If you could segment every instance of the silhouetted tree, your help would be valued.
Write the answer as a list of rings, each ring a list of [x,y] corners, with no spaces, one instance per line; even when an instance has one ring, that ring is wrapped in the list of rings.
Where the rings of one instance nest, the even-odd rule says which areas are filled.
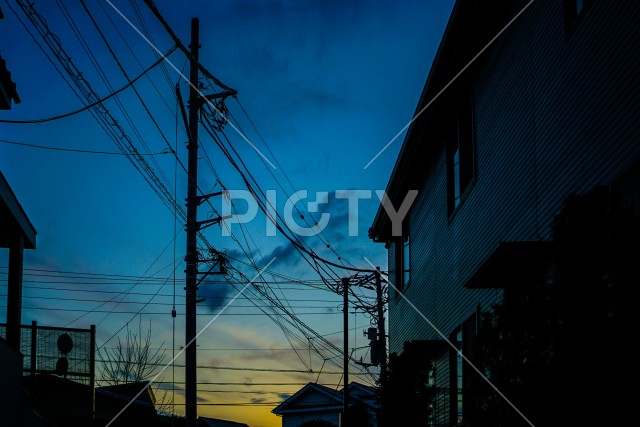
[[[118,337],[117,345],[113,348],[102,348],[98,350],[100,364],[98,368],[98,385],[115,385],[141,381],[151,381],[162,369],[166,350],[161,346],[153,348],[151,338],[151,323],[148,328],[144,337],[140,326],[137,334],[128,328],[124,342]],[[152,388],[156,399],[156,410],[162,414],[168,412],[171,400],[166,390],[159,389],[159,384],[153,384]]]
[[[380,409],[378,419],[381,427],[410,426],[427,426],[429,417],[432,411],[431,406],[434,396],[434,389],[429,386],[429,373],[432,368],[432,362],[422,357],[420,352],[415,349],[411,342],[406,342],[403,351],[400,355],[393,352],[390,356],[386,371],[381,377],[378,388]]]
[[[546,277],[523,282],[504,290],[504,300],[483,316],[479,334],[479,365],[495,385],[536,425],[619,425],[630,421],[640,395],[637,386],[640,376],[637,360],[640,355],[640,347],[637,341],[634,290],[640,283],[640,222],[638,216],[617,209],[606,189],[599,188],[585,195],[569,197],[554,223],[552,256]],[[523,426],[528,424],[496,393],[485,384],[478,388],[479,415],[471,422],[479,426]]]
[[[369,427],[369,420],[366,405],[359,401],[353,401],[348,410],[348,425],[351,427]]]

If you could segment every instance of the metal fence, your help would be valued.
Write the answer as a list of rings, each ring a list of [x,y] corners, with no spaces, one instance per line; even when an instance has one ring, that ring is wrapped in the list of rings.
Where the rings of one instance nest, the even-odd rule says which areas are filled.
[[[21,325],[20,351],[23,355],[23,375],[34,375],[43,373],[56,374],[72,381],[91,386],[95,385],[95,326],[92,325],[90,329],[66,328],[58,327],[40,326],[35,321],[30,325]],[[6,324],[0,324],[0,336],[6,337]]]

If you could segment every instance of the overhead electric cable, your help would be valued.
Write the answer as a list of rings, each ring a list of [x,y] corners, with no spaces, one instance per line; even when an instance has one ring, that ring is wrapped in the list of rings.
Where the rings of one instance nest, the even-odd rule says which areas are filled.
[[[69,117],[88,110],[96,106],[105,102],[111,98],[119,94],[130,87],[132,87],[140,78],[144,76],[158,65],[164,61],[164,58],[160,58],[140,74],[118,89],[106,96],[82,107],[72,111],[58,115],[45,118],[35,119],[26,119],[16,120],[0,119],[0,123],[17,124],[35,124],[49,122]],[[174,46],[163,55],[166,57],[170,56],[178,47]]]
[[[111,155],[124,156],[130,156],[133,155],[128,153],[122,152],[115,152],[99,151],[58,147],[45,146],[32,144],[21,142],[5,140],[6,139],[0,139],[0,143],[10,144],[14,145],[47,150],[56,151],[79,153],[88,154]],[[161,155],[170,154],[170,152],[165,150],[165,151],[154,153],[139,153],[140,156],[156,156]]]

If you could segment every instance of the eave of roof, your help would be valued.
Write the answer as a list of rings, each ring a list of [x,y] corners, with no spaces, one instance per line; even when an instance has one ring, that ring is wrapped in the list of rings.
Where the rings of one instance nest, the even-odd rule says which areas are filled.
[[[404,177],[407,170],[407,165],[410,161],[408,153],[416,124],[415,119],[410,125],[406,133],[399,153],[397,158],[385,191],[387,195],[393,203],[398,190],[404,182]],[[425,84],[415,110],[412,116],[412,119],[417,117],[426,104],[426,95],[429,91],[430,86],[440,62],[443,50],[444,50],[450,36],[461,0],[457,0],[454,6],[446,27],[441,41],[435,56]],[[376,242],[389,242],[390,238],[385,231],[390,227],[389,218],[384,208],[380,205],[374,218],[373,223],[369,231],[369,238]]]
[[[448,91],[466,71],[467,66],[478,57],[477,52],[481,52],[484,42],[496,34],[495,27],[500,28],[501,16],[494,11],[490,11],[477,0],[456,0],[432,64],[409,127],[405,136],[385,191],[394,206],[399,206],[410,187],[414,163],[420,158],[415,153],[427,125],[431,125],[430,120],[437,100],[448,96]],[[376,242],[387,243],[391,241],[391,223],[385,209],[380,205],[369,231],[369,238]],[[504,12],[505,1],[496,5],[498,11]]]
[[[0,247],[9,247],[11,243],[8,241],[15,237],[14,233],[19,232],[24,238],[24,247],[28,249],[34,249],[36,245],[36,231],[7,181],[1,171],[0,173],[0,221],[3,225],[3,231],[0,235]],[[16,227],[19,229],[13,229],[10,227]],[[8,223],[9,228],[6,228]]]

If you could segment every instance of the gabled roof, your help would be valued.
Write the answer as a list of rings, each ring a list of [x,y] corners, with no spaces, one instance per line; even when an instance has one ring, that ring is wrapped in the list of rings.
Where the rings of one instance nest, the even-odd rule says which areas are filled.
[[[342,393],[336,390],[314,383],[308,383],[297,392],[288,398],[271,411],[278,415],[283,415],[289,413],[324,411],[338,411],[342,409]]]
[[[368,404],[373,405],[376,398],[376,391],[374,387],[369,386],[356,382],[351,382],[348,387],[349,396],[356,399]],[[341,392],[344,393],[344,388]]]
[[[296,393],[288,398],[271,411],[278,415],[303,412],[330,412],[341,411],[343,408],[343,398],[344,388],[340,391],[321,385],[314,383],[308,383]],[[351,382],[347,388],[353,404],[354,400],[359,401],[372,408],[376,408],[375,397],[376,399],[375,388],[355,382]]]

